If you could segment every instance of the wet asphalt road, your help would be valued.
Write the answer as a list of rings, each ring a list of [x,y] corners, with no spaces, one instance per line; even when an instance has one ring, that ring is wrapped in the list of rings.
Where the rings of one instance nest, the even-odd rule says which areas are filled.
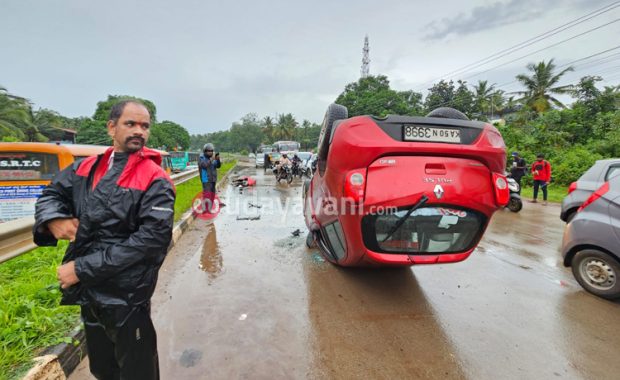
[[[160,279],[153,303],[153,319],[158,332],[162,379],[354,379],[457,378],[478,379],[620,379],[620,304],[598,299],[582,290],[561,262],[559,251],[564,224],[559,219],[559,205],[526,205],[518,215],[504,210],[496,213],[478,250],[464,263],[387,270],[367,269],[340,269],[324,261],[317,252],[304,246],[305,227],[301,214],[301,181],[275,186],[272,174],[264,176],[262,171],[247,166],[238,173],[257,175],[258,187],[239,191],[229,186],[222,197],[228,205],[214,222],[198,220],[171,252],[160,273]],[[89,379],[86,360],[69,379]],[[260,215],[260,220],[237,220],[237,216],[250,217]],[[297,229],[303,231],[298,238],[291,234]],[[250,204],[261,205],[260,209],[246,206]]]

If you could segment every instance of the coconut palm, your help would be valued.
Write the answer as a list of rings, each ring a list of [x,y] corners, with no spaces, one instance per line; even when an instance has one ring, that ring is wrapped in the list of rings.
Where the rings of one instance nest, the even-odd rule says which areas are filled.
[[[0,86],[0,140],[13,140],[22,141],[28,139],[24,131],[24,130],[32,125],[30,118],[30,106],[26,99],[14,96],[8,93],[6,89]]]
[[[570,85],[557,86],[562,76],[569,71],[573,71],[573,67],[568,67],[555,75],[556,66],[552,59],[547,63],[543,61],[537,64],[531,63],[527,65],[527,69],[531,72],[531,76],[524,74],[520,74],[516,76],[517,81],[524,85],[527,90],[524,91],[513,92],[521,96],[519,100],[539,113],[544,112],[552,108],[552,104],[563,109],[567,107],[552,95],[561,94],[570,94],[574,87]]]
[[[474,91],[474,101],[477,111],[483,114],[487,115],[492,113],[491,106],[495,92],[495,84],[489,85],[487,80],[479,80],[477,85],[473,85]]]
[[[274,132],[274,137],[279,140],[288,140],[292,139],[295,133],[295,129],[299,125],[292,114],[288,113],[289,114],[284,114],[278,115],[278,120]]]

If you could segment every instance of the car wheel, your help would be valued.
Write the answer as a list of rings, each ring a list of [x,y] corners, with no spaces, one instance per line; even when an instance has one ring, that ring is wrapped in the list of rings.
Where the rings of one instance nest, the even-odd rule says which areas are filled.
[[[519,212],[522,208],[523,205],[521,199],[513,198],[511,198],[507,206],[510,211],[515,212]]]
[[[615,299],[620,298],[620,280],[617,275],[620,275],[620,263],[606,253],[595,249],[585,249],[577,253],[571,261],[572,271],[575,278],[584,289],[593,294],[606,299]]]
[[[317,247],[317,246],[314,235],[313,233],[309,231],[306,238],[306,246],[309,248],[313,248]]]
[[[330,104],[326,112],[323,123],[323,129],[324,133],[321,137],[318,153],[319,159],[326,160],[328,155],[330,139],[332,133],[333,123],[337,120],[342,120],[348,118],[348,112],[347,108],[341,105],[335,104]]]

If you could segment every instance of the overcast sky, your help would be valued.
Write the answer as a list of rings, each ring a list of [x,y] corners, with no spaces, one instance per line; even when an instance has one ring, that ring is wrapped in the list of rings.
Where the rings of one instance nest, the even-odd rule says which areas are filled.
[[[367,0],[262,1],[158,0],[123,1],[45,0],[0,0],[0,84],[14,94],[29,98],[35,106],[52,109],[68,116],[92,116],[97,102],[112,94],[125,94],[146,98],[156,103],[159,120],[170,120],[180,123],[192,133],[203,133],[226,129],[246,113],[255,112],[262,116],[291,112],[300,120],[321,121],[327,105],[334,100],[347,84],[359,78],[364,35],[368,34],[370,41],[371,74],[386,74],[396,90],[423,90],[431,86],[429,81],[608,5],[614,1],[572,0],[371,1]],[[512,81],[515,74],[524,72],[526,63],[552,58],[562,64],[620,45],[620,21],[580,37],[480,75],[467,78],[470,84],[481,78],[500,84]],[[620,7],[478,69],[482,71],[620,18]],[[566,81],[597,72],[610,79],[608,84],[620,82],[619,55],[607,63],[579,68]],[[508,90],[518,90],[518,84],[503,86]],[[474,70],[459,77],[471,76]]]

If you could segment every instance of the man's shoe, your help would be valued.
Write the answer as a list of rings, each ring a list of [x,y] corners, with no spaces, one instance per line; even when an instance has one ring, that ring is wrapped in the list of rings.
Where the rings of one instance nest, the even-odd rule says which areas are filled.
[[[547,201],[545,201],[541,204],[544,206],[546,206],[548,204]]]

